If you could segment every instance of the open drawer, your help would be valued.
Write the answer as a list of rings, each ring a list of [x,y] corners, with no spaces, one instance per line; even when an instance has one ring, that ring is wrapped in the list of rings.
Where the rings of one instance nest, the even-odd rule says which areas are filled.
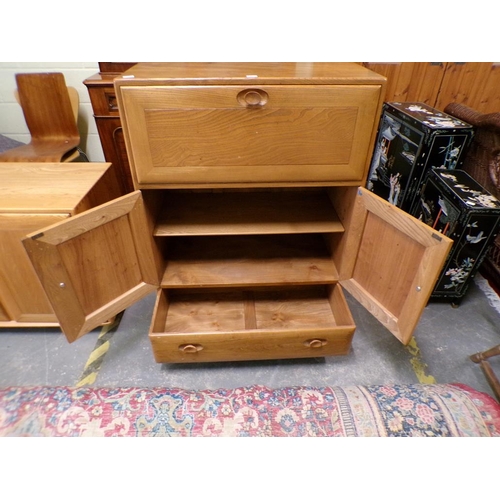
[[[227,291],[171,290],[162,289],[158,292],[154,315],[149,335],[156,361],[161,363],[272,359],[318,357],[348,354],[355,326],[340,285],[323,286],[308,286],[291,289],[270,287],[256,289]]]

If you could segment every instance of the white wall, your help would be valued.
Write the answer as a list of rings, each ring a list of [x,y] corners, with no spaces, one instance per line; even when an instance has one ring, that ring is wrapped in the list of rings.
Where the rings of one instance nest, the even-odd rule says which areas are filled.
[[[47,63],[41,62],[24,62],[20,63],[12,62],[0,62],[0,133],[10,138],[26,143],[30,142],[30,137],[21,108],[15,99],[14,92],[16,86],[15,73],[40,72],[60,72],[64,74],[67,85],[74,87],[78,90],[80,103],[79,110],[78,126],[80,131],[81,141],[80,147],[86,154],[90,161],[99,162],[105,161],[93,114],[89,96],[87,89],[83,82],[88,77],[98,72],[98,63],[88,62],[51,62]]]

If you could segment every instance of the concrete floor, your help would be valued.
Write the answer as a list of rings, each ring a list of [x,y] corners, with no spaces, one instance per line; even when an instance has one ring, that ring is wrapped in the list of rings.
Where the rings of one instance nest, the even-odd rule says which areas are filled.
[[[155,364],[148,338],[148,330],[155,298],[153,294],[126,310],[116,328],[102,327],[88,334],[70,345],[57,328],[1,330],[0,335],[0,386],[57,385],[86,385],[114,387],[123,386],[163,386],[196,389],[230,387],[259,384],[275,387],[290,385],[331,385],[409,383],[463,383],[494,396],[479,367],[470,360],[469,356],[500,343],[500,298],[479,273],[460,306],[456,309],[445,303],[429,303],[418,325],[412,343],[405,347],[352,298],[346,293],[347,299],[357,326],[350,355],[344,356],[296,360],[194,364]],[[500,359],[492,359],[492,364],[500,374]]]

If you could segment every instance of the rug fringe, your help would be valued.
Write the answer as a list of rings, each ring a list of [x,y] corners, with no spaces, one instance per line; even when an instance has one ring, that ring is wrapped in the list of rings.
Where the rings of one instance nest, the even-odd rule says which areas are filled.
[[[480,289],[486,296],[490,304],[496,311],[500,313],[500,298],[493,288],[492,288],[487,279],[483,277],[479,272],[475,277],[474,281]]]

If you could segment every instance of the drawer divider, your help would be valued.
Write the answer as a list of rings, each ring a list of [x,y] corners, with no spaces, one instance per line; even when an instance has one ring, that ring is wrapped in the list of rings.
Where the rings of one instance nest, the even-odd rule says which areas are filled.
[[[244,309],[245,325],[245,329],[249,330],[257,328],[256,313],[255,308],[255,302],[253,293],[251,291],[247,291],[244,295]]]

